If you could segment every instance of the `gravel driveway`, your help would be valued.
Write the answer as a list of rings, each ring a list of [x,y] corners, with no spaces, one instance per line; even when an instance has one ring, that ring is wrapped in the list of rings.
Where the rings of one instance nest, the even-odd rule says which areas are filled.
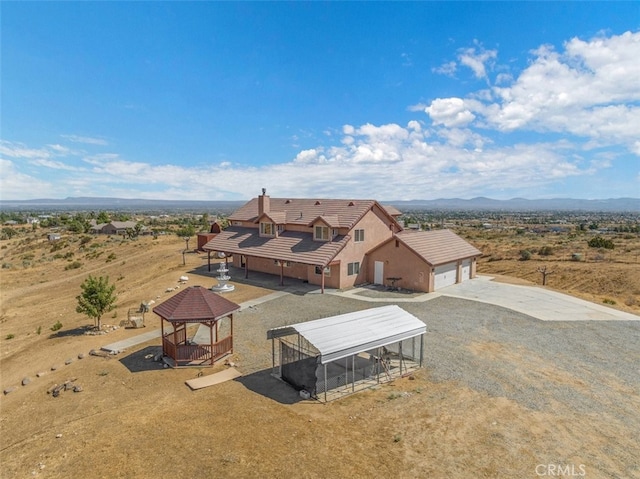
[[[442,296],[429,301],[417,303],[398,303],[402,308],[424,321],[428,327],[425,342],[425,372],[434,381],[455,381],[494,397],[506,397],[533,411],[549,411],[560,404],[580,414],[607,414],[614,420],[637,432],[640,444],[640,321],[542,321],[495,305]],[[306,294],[287,294],[275,300],[262,303],[237,313],[234,329],[238,366],[245,374],[271,368],[271,342],[266,339],[266,331],[271,328],[383,305],[334,295]]]

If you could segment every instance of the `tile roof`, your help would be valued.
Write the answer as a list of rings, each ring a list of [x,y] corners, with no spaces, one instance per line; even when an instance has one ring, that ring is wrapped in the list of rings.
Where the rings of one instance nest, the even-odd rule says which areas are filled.
[[[344,247],[351,237],[347,235],[336,236],[332,241],[326,242],[314,241],[311,233],[288,231],[281,232],[276,238],[260,237],[258,229],[254,228],[231,226],[204,245],[203,249],[228,253],[260,257],[284,261],[290,261],[305,264],[323,266],[327,266]]]
[[[430,265],[438,265],[462,259],[481,255],[481,252],[456,234],[449,230],[419,231],[405,230],[396,234],[395,238],[399,240],[427,261]]]
[[[240,309],[239,305],[226,299],[210,290],[200,286],[190,286],[176,294],[164,302],[153,308],[153,312],[168,321],[187,322],[199,322],[203,320],[215,320],[226,316]]]
[[[306,226],[320,216],[337,218],[336,227],[352,228],[377,202],[373,200],[318,199],[280,198],[269,198],[269,214],[285,213],[286,224],[297,224]],[[256,221],[258,214],[258,198],[254,198],[237,210],[228,218],[232,221]],[[397,211],[393,207],[390,214],[395,215]],[[381,207],[387,212],[386,207]]]

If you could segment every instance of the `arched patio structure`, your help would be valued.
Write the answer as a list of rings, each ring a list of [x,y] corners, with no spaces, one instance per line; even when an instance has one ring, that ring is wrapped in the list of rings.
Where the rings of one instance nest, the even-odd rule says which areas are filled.
[[[233,354],[233,313],[240,309],[239,305],[201,286],[191,286],[178,293],[154,308],[153,312],[161,317],[161,331],[163,355],[173,360],[174,367],[193,365],[213,365],[216,361],[229,354]],[[200,324],[198,331],[188,338],[188,328],[196,324]],[[225,338],[219,338],[220,329],[229,333]],[[165,322],[169,323],[165,329]]]

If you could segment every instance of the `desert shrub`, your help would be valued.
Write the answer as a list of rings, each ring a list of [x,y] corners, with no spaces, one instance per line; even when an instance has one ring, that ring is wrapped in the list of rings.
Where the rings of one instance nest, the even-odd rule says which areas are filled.
[[[604,304],[615,305],[616,303],[616,301],[608,298],[605,298],[603,301]]]
[[[40,326],[38,326],[37,330],[36,328],[36,332],[39,336],[41,333],[42,327]]]
[[[614,245],[613,241],[610,240],[602,237],[603,236],[595,236],[588,241],[588,246],[593,248],[597,248],[614,249]]]
[[[75,261],[65,266],[65,270],[68,270],[77,269],[81,267],[82,267],[82,263],[79,261]]]
[[[5,339],[8,340],[15,338],[15,334],[9,334],[5,336]]]
[[[107,256],[106,261],[107,263],[112,261],[116,259],[116,257],[115,253],[112,252]]]
[[[545,245],[539,249],[538,254],[542,256],[549,256],[553,254],[554,252],[553,248],[551,246]]]
[[[6,262],[2,264],[2,269],[10,269],[12,268],[12,264],[10,263],[6,263]]]
[[[520,260],[522,261],[526,261],[531,259],[532,255],[531,251],[527,250],[521,250],[519,254],[520,254]]]
[[[631,296],[625,300],[625,305],[630,306],[635,306],[637,303],[637,301],[635,297]]]
[[[50,250],[51,253],[54,253],[63,249],[68,245],[66,241],[58,241],[54,243],[53,244]]]
[[[34,253],[27,253],[22,256],[22,259],[27,261],[32,260],[34,259],[35,255]]]
[[[59,321],[57,321],[50,329],[55,332],[56,331],[60,330],[63,326],[61,322]]]
[[[80,240],[80,245],[83,246],[89,243],[93,238],[90,236],[83,236]]]

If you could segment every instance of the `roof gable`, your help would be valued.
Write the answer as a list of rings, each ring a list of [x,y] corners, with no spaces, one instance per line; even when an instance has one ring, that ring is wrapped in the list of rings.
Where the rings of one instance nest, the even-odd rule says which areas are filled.
[[[422,231],[415,231],[407,230],[397,233],[394,238],[400,241],[430,264],[434,266],[447,263],[461,259],[479,256],[483,253],[463,239],[451,231],[446,230]]]
[[[286,223],[286,213],[281,211],[269,211],[271,212],[266,212],[259,216],[254,222],[257,223],[262,221],[267,218],[268,220],[275,224],[281,225]]]
[[[339,219],[337,215],[323,215],[317,217],[311,222],[307,226],[312,226],[317,224],[322,223],[329,227],[334,228],[339,227]]]

